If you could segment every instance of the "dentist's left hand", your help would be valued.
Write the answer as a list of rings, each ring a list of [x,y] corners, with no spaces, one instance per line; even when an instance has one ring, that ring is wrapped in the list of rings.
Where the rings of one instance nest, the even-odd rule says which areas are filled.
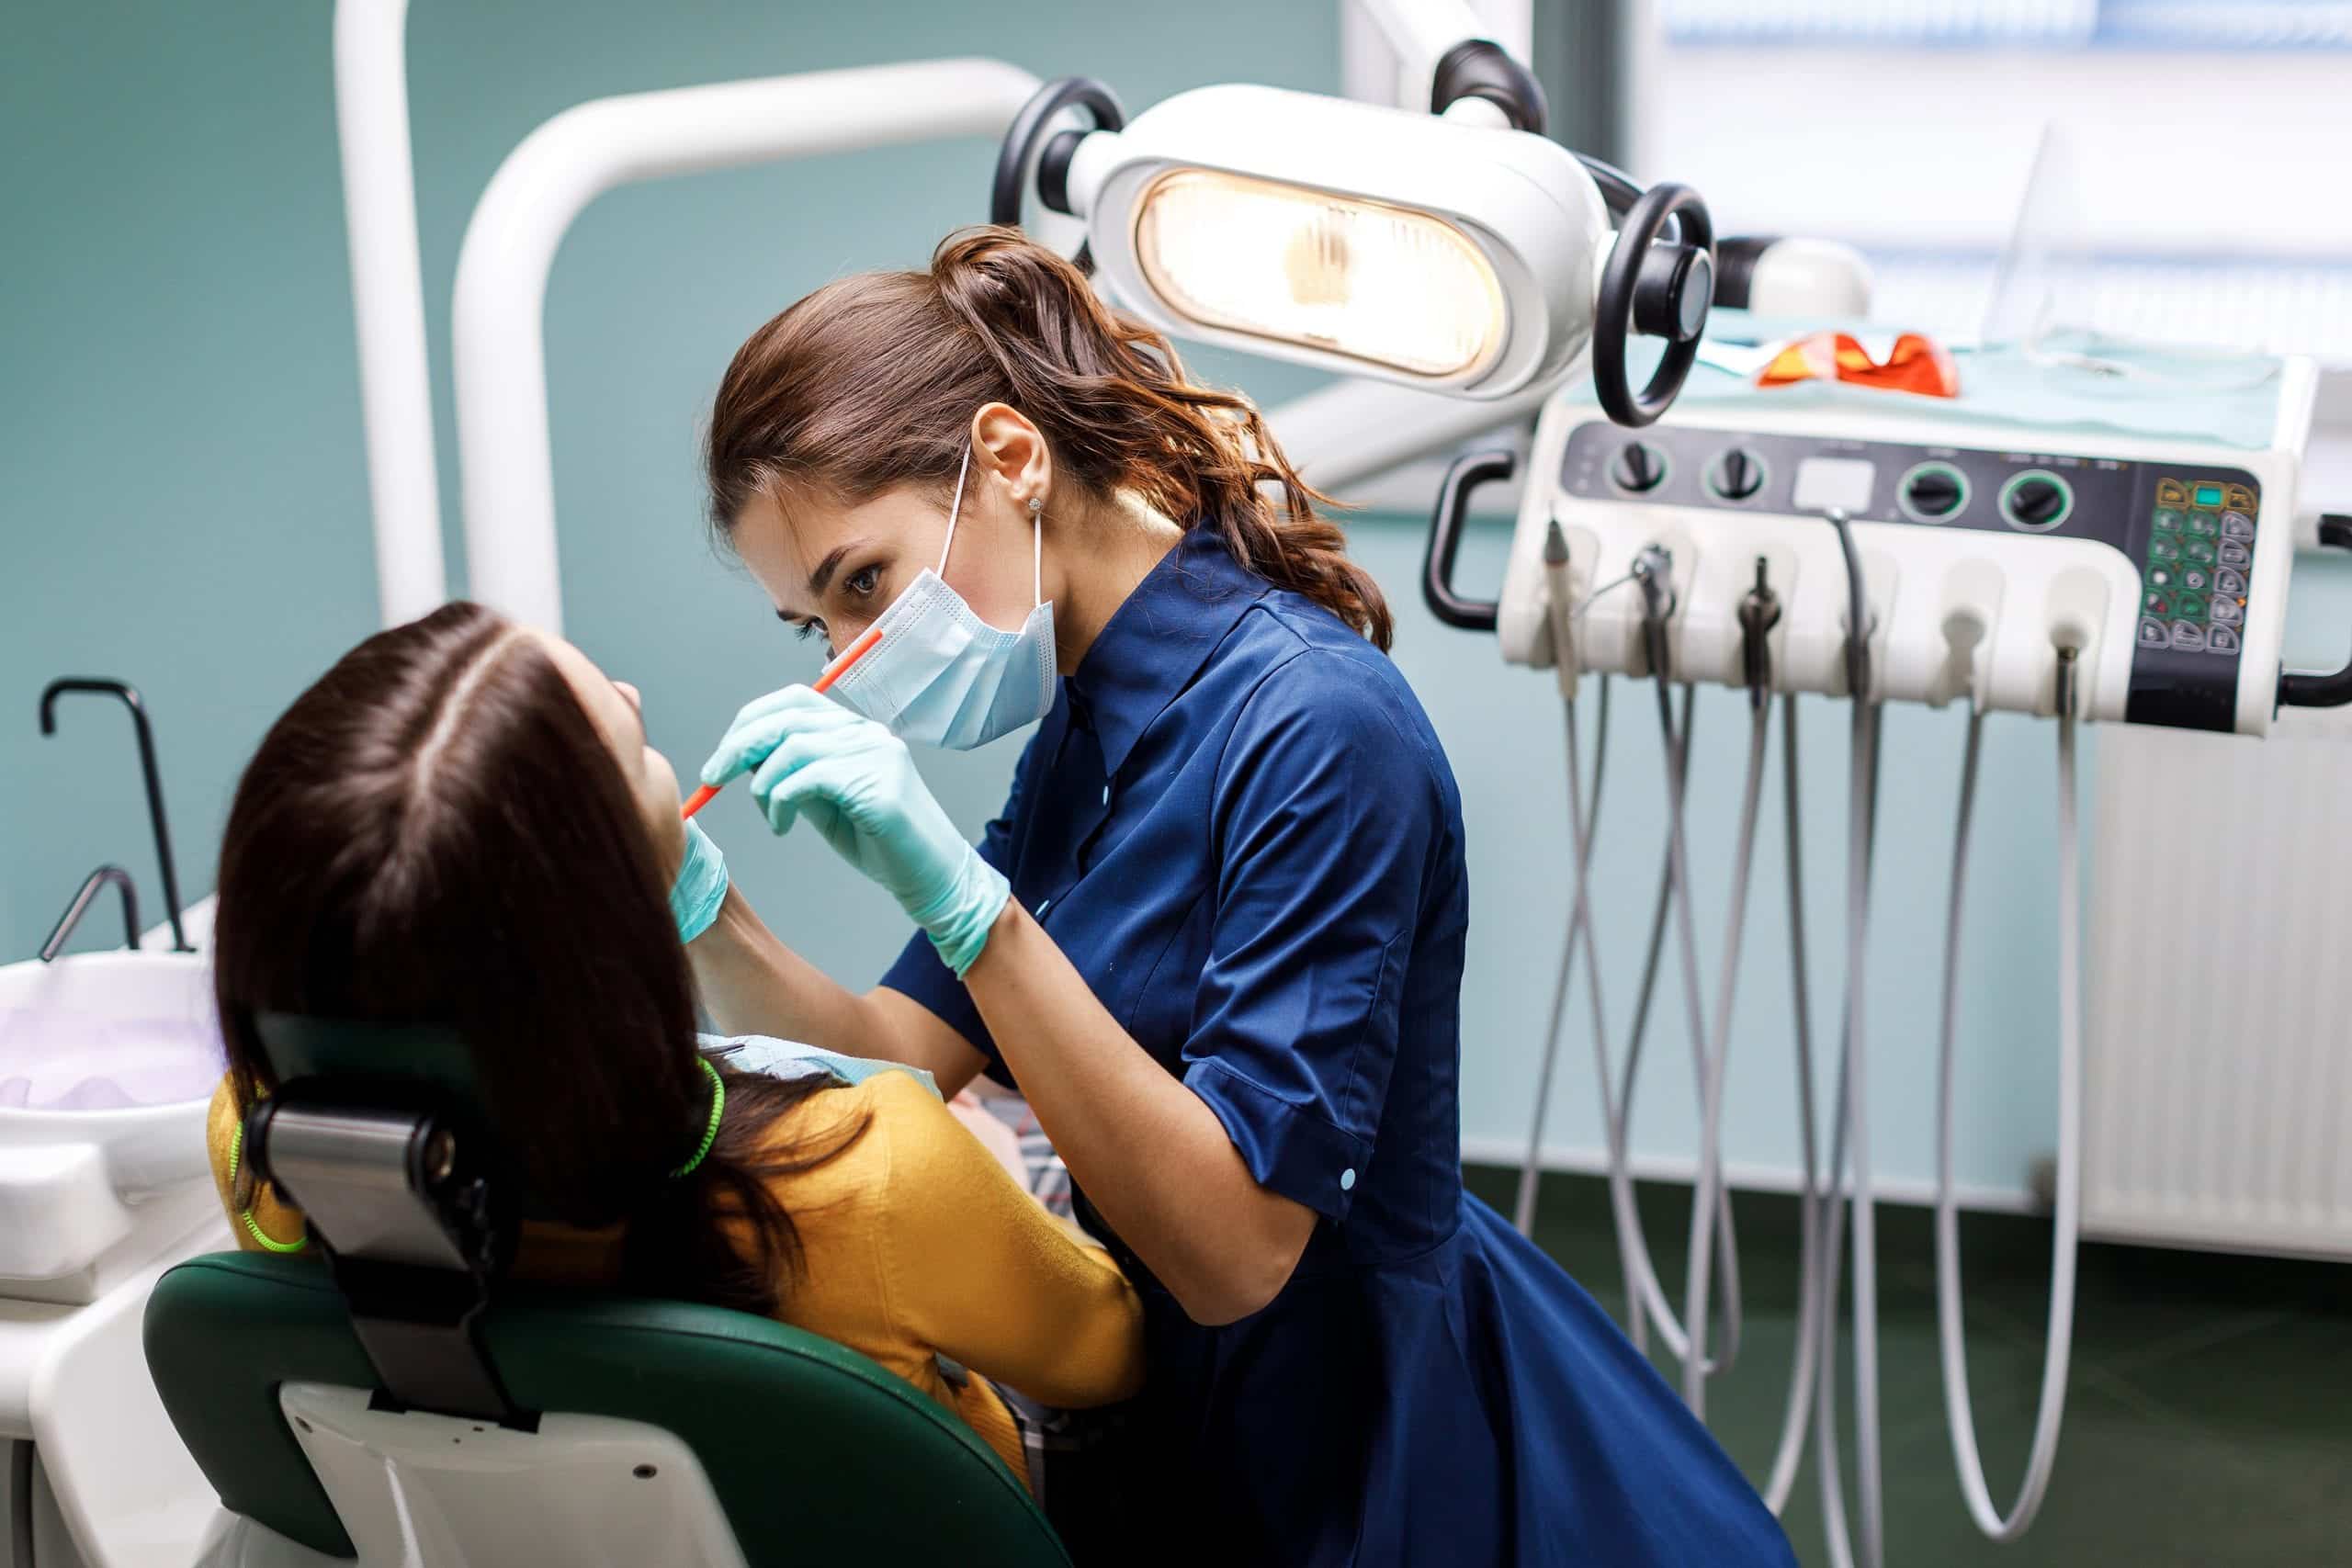
[[[892,895],[959,977],[979,957],[990,928],[1009,898],[1009,885],[957,830],[924,784],[904,743],[888,729],[800,684],[759,698],[742,709],[701,772],[702,783],[719,786],[749,773],[752,795],[775,831],[781,835],[804,818],[855,868]]]

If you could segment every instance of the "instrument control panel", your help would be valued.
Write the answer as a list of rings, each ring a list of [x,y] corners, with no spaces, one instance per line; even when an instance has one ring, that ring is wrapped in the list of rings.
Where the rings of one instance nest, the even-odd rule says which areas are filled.
[[[2090,540],[2109,545],[2131,561],[2143,585],[2126,716],[2132,721],[2224,731],[2234,729],[2242,637],[2253,593],[2256,534],[2263,513],[2256,477],[2241,468],[1872,440],[1849,440],[1661,425],[1633,432],[1597,419],[1570,432],[1558,477],[1562,492],[1582,500],[1730,513],[1815,514],[1836,506],[1858,522]]]

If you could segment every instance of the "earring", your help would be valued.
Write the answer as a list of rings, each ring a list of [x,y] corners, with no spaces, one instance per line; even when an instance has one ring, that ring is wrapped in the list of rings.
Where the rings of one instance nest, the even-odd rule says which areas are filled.
[[[1032,496],[1027,502],[1029,513],[1035,518],[1041,514],[1045,503],[1042,497]]]

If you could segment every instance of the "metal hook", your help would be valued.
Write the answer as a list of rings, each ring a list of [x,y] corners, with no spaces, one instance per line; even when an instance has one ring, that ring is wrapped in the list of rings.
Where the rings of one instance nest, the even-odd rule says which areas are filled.
[[[74,692],[112,696],[123,703],[132,716],[175,952],[194,952],[187,941],[181,920],[181,903],[152,728],[141,698],[136,690],[123,682],[105,678],[66,677],[52,681],[42,692],[39,706],[40,728],[43,737],[56,734],[54,709],[58,696]]]
[[[134,951],[139,950],[141,931],[135,888],[131,876],[117,865],[100,865],[85,879],[40,949],[37,956],[44,964],[54,961],[103,887],[111,882],[119,887],[126,931],[126,946]]]

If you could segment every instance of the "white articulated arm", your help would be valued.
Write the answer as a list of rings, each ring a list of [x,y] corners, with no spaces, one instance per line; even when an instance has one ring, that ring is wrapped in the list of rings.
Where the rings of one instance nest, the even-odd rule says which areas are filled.
[[[509,155],[491,181],[469,225],[458,262],[454,310],[456,390],[468,563],[471,595],[526,623],[560,631],[560,606],[543,336],[545,285],[557,249],[574,219],[600,194],[623,184],[723,167],[953,137],[999,134],[1038,85],[1037,78],[1008,63],[984,59],[957,59],[799,74],[617,96],[576,106],[539,126]]]
[[[416,222],[405,65],[406,0],[338,0],[333,25],[336,105],[381,618],[386,626],[413,618],[441,604],[447,593],[423,290]]]

